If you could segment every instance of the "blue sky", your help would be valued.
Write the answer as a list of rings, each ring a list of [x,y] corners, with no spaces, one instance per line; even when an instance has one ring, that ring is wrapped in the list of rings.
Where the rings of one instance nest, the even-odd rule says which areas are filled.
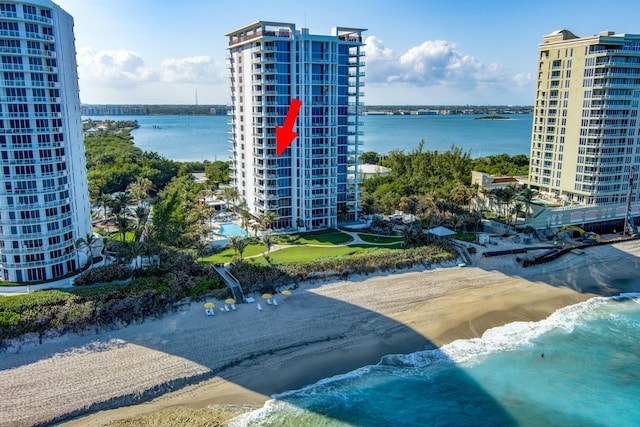
[[[586,0],[495,0],[401,1],[361,0],[270,1],[234,0],[56,0],[74,19],[82,103],[137,104],[193,104],[197,90],[199,104],[226,104],[230,100],[226,75],[226,33],[259,20],[291,22],[316,34],[328,34],[334,26],[366,28],[365,103],[371,105],[495,104],[529,105],[533,103],[537,48],[544,35],[559,29],[568,29],[580,36],[596,34],[606,29],[622,33],[640,33],[640,0],[622,0],[610,2]]]

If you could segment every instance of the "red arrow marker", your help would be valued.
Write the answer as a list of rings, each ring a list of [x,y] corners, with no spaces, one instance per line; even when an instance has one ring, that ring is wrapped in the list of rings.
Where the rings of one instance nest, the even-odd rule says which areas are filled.
[[[293,131],[293,127],[295,123],[301,105],[301,101],[297,99],[292,99],[284,123],[282,127],[276,126],[276,147],[277,157],[280,157],[298,135],[298,133]]]

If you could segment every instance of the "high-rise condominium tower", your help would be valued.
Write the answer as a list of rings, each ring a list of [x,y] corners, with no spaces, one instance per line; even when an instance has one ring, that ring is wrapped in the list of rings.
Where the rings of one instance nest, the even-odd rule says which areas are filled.
[[[276,215],[275,228],[298,228],[317,229],[337,226],[338,222],[353,220],[357,217],[359,196],[357,162],[362,123],[360,118],[363,57],[362,29],[336,28],[331,36],[311,35],[306,28],[297,30],[293,23],[258,22],[228,34],[232,105],[231,112],[231,138],[233,157],[233,178],[241,199],[252,214],[257,216],[271,212]],[[279,158],[276,153],[275,126],[282,126],[292,99],[301,100],[301,106],[294,130],[300,134]]]
[[[640,168],[640,120],[638,116],[640,97],[640,35],[604,33],[595,36],[579,37],[564,29],[545,36],[539,47],[537,84],[531,148],[530,183],[533,188],[561,195],[572,201],[587,205],[600,204],[626,203],[630,169],[635,166],[635,182]],[[638,194],[632,193],[632,201],[636,200]]]
[[[0,162],[2,166],[2,182],[0,189],[0,280],[26,282],[56,279],[74,270],[86,260],[86,251],[76,252],[74,242],[91,232],[91,227],[76,66],[72,17],[52,2],[47,0],[5,1],[0,4],[0,54],[1,58],[0,109]]]

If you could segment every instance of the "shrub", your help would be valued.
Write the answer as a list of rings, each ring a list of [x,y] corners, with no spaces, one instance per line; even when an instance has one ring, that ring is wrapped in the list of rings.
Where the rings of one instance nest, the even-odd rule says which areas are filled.
[[[112,264],[109,265],[93,268],[86,271],[77,276],[73,284],[75,286],[89,285],[99,283],[108,283],[116,281],[131,279],[133,273],[130,267],[119,264]]]
[[[346,257],[325,258],[306,263],[261,265],[243,262],[237,262],[232,265],[231,272],[243,285],[245,292],[273,292],[276,287],[301,280],[306,280],[336,276],[345,271],[358,274],[366,274],[378,271],[385,271],[397,269],[409,268],[415,265],[424,265],[425,261],[429,263],[437,263],[456,258],[455,253],[446,242],[439,242],[431,245],[402,250],[388,250],[384,249],[374,252]]]

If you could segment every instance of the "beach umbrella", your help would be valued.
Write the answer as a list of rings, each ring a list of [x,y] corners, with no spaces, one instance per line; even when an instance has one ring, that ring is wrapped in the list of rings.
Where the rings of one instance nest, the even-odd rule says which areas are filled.
[[[266,300],[266,303],[270,305],[271,305],[273,296],[271,294],[267,293],[266,293],[262,295],[262,299]]]
[[[282,295],[289,296],[291,295],[291,291],[287,290],[285,290],[281,292]]]
[[[210,302],[208,302],[204,304],[204,306],[206,310],[206,314],[209,316],[211,316],[215,315],[213,308],[215,307],[214,303]]]
[[[236,308],[235,303],[236,303],[235,299],[231,298],[229,298],[225,300],[225,304],[230,305],[232,310],[234,310],[235,312]]]

